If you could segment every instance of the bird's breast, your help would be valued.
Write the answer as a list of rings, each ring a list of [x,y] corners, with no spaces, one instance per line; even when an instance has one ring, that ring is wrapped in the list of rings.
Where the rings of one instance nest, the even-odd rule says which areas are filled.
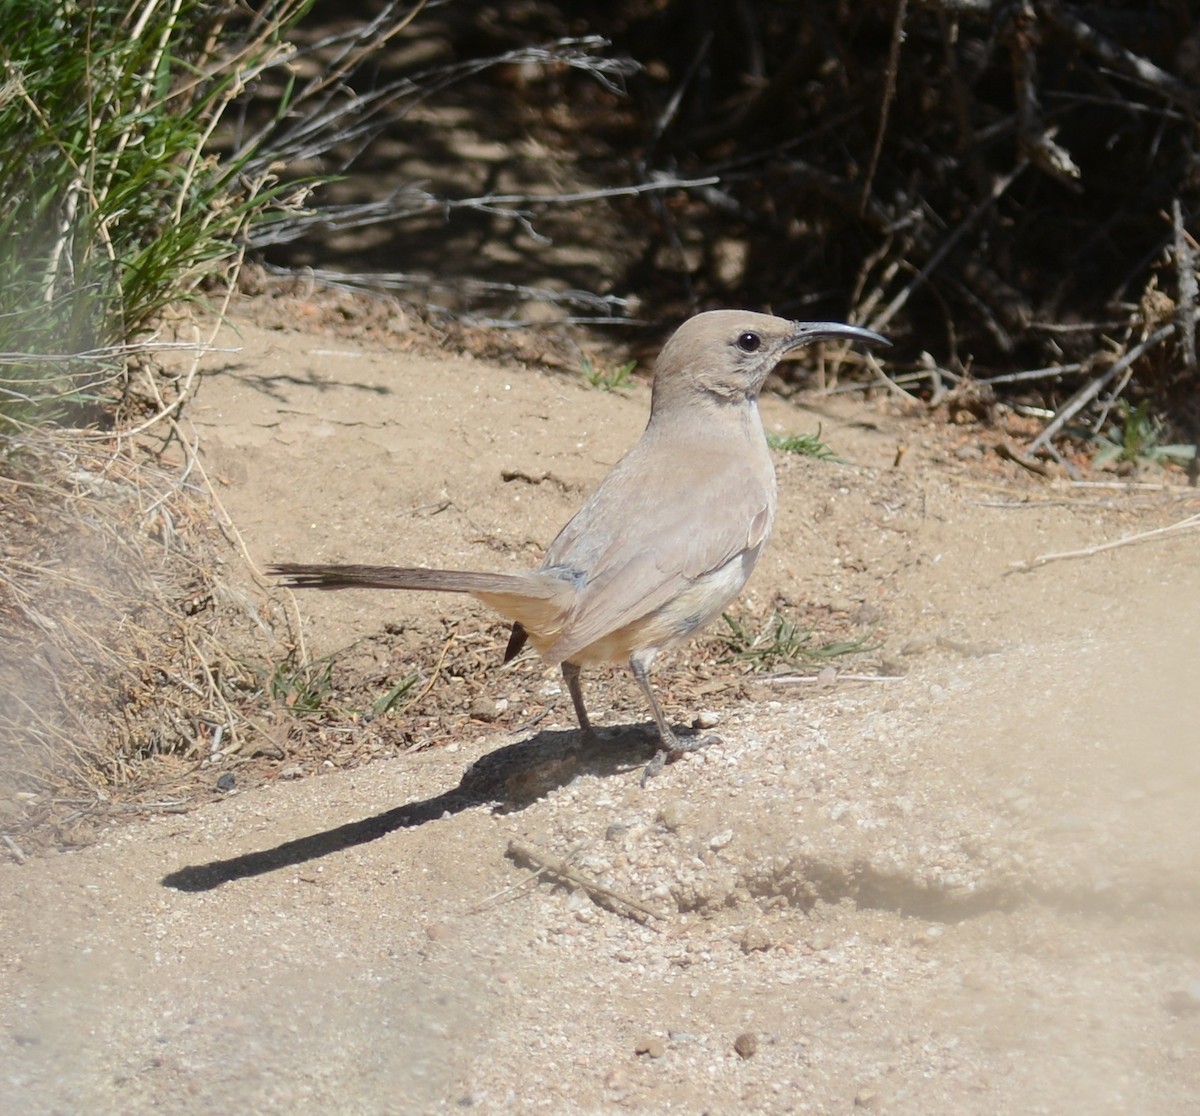
[[[675,596],[657,609],[614,631],[606,634],[572,657],[572,661],[582,664],[625,660],[636,650],[661,650],[691,636],[716,619],[743,588],[757,561],[761,545],[745,550],[721,566],[695,578]]]

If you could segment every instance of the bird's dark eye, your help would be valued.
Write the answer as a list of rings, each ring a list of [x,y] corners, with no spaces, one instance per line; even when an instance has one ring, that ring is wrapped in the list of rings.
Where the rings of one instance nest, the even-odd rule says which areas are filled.
[[[757,351],[761,345],[761,338],[759,334],[750,330],[739,335],[736,342],[737,345],[743,352],[750,353]]]

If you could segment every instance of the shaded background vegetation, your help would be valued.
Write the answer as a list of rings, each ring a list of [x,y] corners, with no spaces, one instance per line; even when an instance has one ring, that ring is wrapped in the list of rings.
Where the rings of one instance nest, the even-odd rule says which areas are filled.
[[[388,56],[362,68],[342,90],[350,101],[408,73],[424,89],[431,71],[592,34],[607,40],[580,53],[630,65],[600,74],[585,62],[499,61],[428,99],[447,114],[399,112],[372,135],[329,148],[307,169],[348,174],[338,186],[313,196],[346,208],[292,226],[296,240],[267,250],[278,265],[388,272],[394,286],[426,294],[426,305],[496,321],[522,317],[510,287],[537,286],[609,296],[602,313],[669,325],[691,311],[717,305],[767,306],[787,315],[847,317],[893,334],[899,364],[932,364],[948,379],[1028,376],[991,385],[1007,395],[1054,408],[1165,324],[1169,329],[1089,400],[1100,423],[1119,391],[1137,402],[1148,395],[1182,438],[1195,437],[1194,234],[1200,209],[1200,23],[1185,0],[1081,5],[947,0],[940,2],[794,3],[765,0],[625,0],[605,6],[529,0],[484,6],[446,3],[421,10]],[[439,120],[496,145],[472,177]],[[299,31],[311,45],[348,18],[343,7],[318,4]],[[643,186],[644,192],[587,203],[552,201],[581,186]],[[375,232],[348,232],[346,215],[374,201]],[[508,253],[483,250],[489,239],[506,241]],[[707,184],[674,189],[650,187],[672,181]],[[593,253],[566,254],[567,241]]]

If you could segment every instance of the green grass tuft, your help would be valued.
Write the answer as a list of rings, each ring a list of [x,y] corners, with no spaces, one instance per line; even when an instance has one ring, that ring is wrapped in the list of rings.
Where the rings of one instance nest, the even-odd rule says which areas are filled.
[[[780,452],[792,453],[838,463],[845,463],[843,459],[827,444],[821,440],[821,430],[819,426],[816,434],[804,434],[782,435],[767,433],[767,440],[769,447]]]
[[[1100,446],[1093,459],[1094,467],[1112,463],[1162,462],[1171,461],[1181,462],[1194,458],[1196,451],[1195,445],[1179,444],[1162,444],[1163,423],[1150,413],[1149,403],[1144,401],[1135,407],[1122,398],[1117,404],[1117,421],[1103,433],[1093,434],[1091,439]]]
[[[813,631],[799,628],[794,622],[779,612],[775,612],[763,628],[755,632],[744,620],[729,614],[722,614],[727,629],[720,637],[724,644],[727,659],[751,663],[760,668],[771,669],[783,666],[800,666],[824,664],[834,659],[871,650],[873,646],[864,638],[816,643]]]
[[[0,0],[0,150],[0,411],[0,434],[66,417],[122,379],[121,347],[150,328],[165,306],[191,297],[205,280],[226,276],[238,263],[248,227],[280,215],[290,204],[251,142],[216,157],[209,144],[225,113],[253,80],[286,60],[281,36],[308,8],[312,0],[267,0],[252,13],[229,2],[56,3],[49,0]]]
[[[629,361],[623,364],[609,368],[594,366],[586,356],[582,361],[582,368],[586,379],[590,386],[609,392],[617,391],[629,386],[632,374],[636,366],[636,361]]]

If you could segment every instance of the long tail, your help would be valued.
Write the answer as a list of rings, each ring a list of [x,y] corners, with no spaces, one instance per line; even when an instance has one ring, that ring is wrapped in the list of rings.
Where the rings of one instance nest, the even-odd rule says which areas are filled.
[[[326,589],[367,588],[479,593],[518,594],[546,599],[565,587],[562,582],[534,572],[511,574],[383,566],[353,565],[318,565],[281,563],[269,566],[268,570],[272,575],[284,578],[283,584],[290,588],[305,589]]]
[[[351,588],[418,590],[470,593],[515,623],[505,662],[519,652],[527,636],[541,653],[552,645],[561,632],[575,598],[575,587],[572,581],[538,570],[513,574],[365,565],[317,565],[283,563],[268,566],[269,573],[284,579],[283,584],[289,588],[331,590]]]

